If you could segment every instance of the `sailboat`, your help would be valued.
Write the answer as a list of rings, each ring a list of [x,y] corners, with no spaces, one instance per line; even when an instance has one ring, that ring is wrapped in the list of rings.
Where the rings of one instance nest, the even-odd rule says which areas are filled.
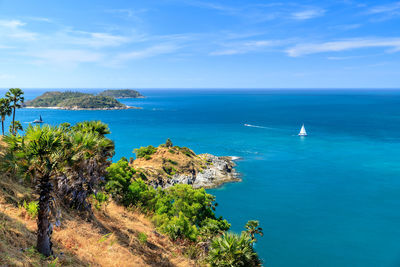
[[[40,114],[40,119],[39,120],[37,119],[34,120],[33,123],[38,123],[39,124],[44,122],[42,119],[42,118]]]
[[[304,124],[303,124],[300,131],[298,135],[301,136],[307,136],[307,133],[305,129]]]

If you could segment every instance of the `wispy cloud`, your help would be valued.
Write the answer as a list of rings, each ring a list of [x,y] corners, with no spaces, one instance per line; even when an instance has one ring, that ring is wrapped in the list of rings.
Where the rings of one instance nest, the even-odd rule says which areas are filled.
[[[299,44],[293,47],[286,50],[287,54],[292,57],[297,57],[312,54],[328,52],[336,52],[356,49],[367,48],[381,47],[392,48],[391,52],[392,51],[400,51],[400,38],[366,38],[362,39],[358,38],[356,39],[350,39],[339,41],[328,42],[318,43],[311,43]]]
[[[393,3],[386,5],[375,6],[369,9],[368,12],[370,14],[380,14],[384,13],[393,14],[400,14],[400,2],[397,2]]]
[[[174,52],[178,50],[180,47],[175,44],[169,43],[164,43],[166,44],[161,44],[155,45],[139,50],[132,51],[118,54],[114,59],[115,63],[120,63],[129,60],[141,59],[146,58],[152,57],[165,54],[169,54]]]
[[[26,23],[24,23],[19,20],[0,20],[0,27],[11,28],[13,29],[26,25]]]
[[[57,33],[58,38],[64,43],[71,44],[86,46],[98,48],[102,47],[115,46],[119,46],[125,43],[130,42],[130,38],[126,36],[114,35],[109,33],[99,32],[90,32],[71,30],[64,30]]]
[[[60,49],[53,49],[55,50],[33,51],[26,55],[37,59],[33,63],[40,64],[48,64],[65,65],[63,64],[71,65],[75,65],[79,63],[84,63],[99,62],[103,59],[103,55],[101,53],[97,53],[85,50]]]
[[[323,9],[316,8],[314,9],[307,9],[305,10],[292,13],[291,16],[293,19],[300,20],[306,20],[315,18],[323,16],[325,14],[325,10]]]
[[[211,52],[210,55],[217,56],[232,55],[243,54],[260,51],[260,50],[264,50],[267,48],[277,46],[281,44],[281,41],[269,40],[259,40],[255,41],[252,41],[236,42],[225,44],[224,43],[225,48],[215,51]]]
[[[37,35],[36,33],[25,30],[22,27],[26,25],[26,23],[19,20],[0,20],[0,34],[7,37],[9,41],[13,39],[24,40],[32,40],[36,39]]]

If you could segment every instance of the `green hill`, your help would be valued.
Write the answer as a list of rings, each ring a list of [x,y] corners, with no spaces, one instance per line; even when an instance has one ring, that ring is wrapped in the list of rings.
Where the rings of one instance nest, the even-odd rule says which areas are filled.
[[[145,97],[138,92],[138,91],[130,89],[123,89],[121,90],[106,90],[99,94],[99,96],[107,96],[115,98],[141,98]]]
[[[32,100],[25,103],[26,107],[56,108],[63,109],[124,109],[131,108],[121,103],[113,97],[97,95],[97,96],[90,94],[78,92],[70,92],[47,92],[40,96]]]

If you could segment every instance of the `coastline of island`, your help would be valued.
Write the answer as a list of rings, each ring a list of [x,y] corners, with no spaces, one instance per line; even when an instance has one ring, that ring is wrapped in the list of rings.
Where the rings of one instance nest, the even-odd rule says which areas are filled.
[[[46,92],[32,100],[26,102],[22,107],[27,108],[59,109],[64,110],[112,110],[135,109],[141,109],[140,107],[128,106],[120,102],[116,99],[117,97],[128,98],[141,98],[145,97],[137,91],[128,89],[122,90],[106,90],[96,95],[87,93],[68,91],[61,92],[59,91],[54,91]]]

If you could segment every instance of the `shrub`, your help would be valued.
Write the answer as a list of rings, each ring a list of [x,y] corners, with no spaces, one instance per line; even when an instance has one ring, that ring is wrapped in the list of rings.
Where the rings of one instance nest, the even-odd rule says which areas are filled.
[[[214,239],[211,243],[210,251],[209,252],[208,261],[211,266],[241,266],[245,267],[250,266],[260,266],[261,264],[260,260],[257,255],[252,246],[252,241],[249,235],[245,233],[239,235],[232,233],[225,233],[225,234]]]
[[[95,194],[92,195],[92,197],[94,201],[94,205],[97,210],[99,210],[104,206],[102,205],[106,204],[109,198],[109,196],[103,192],[100,191]]]
[[[139,240],[141,244],[146,244],[147,242],[148,237],[147,237],[146,233],[140,232],[138,234],[138,240]]]
[[[39,206],[38,201],[32,201],[28,203],[25,200],[23,203],[23,207],[24,207],[28,214],[31,218],[36,218],[38,216],[38,212]]]
[[[195,156],[195,153],[193,151],[186,147],[181,147],[180,150],[182,153],[189,157]]]
[[[165,145],[168,149],[169,148],[173,147],[173,145],[172,141],[168,138],[166,141]]]
[[[106,183],[105,187],[106,191],[110,193],[114,198],[120,201],[126,205],[128,205],[130,200],[126,198],[129,191],[129,185],[131,184],[131,180],[133,176],[136,172],[132,167],[130,167],[128,162],[126,158],[121,158],[117,163],[113,163],[107,168]]]
[[[156,152],[158,150],[155,147],[150,145],[151,146],[144,147],[138,148],[140,149],[135,149],[134,152],[135,153],[137,158],[144,158],[149,159],[148,157],[146,158],[146,156],[150,156]]]
[[[178,162],[174,161],[170,159],[167,160],[167,161],[172,164],[174,165],[178,165]]]

